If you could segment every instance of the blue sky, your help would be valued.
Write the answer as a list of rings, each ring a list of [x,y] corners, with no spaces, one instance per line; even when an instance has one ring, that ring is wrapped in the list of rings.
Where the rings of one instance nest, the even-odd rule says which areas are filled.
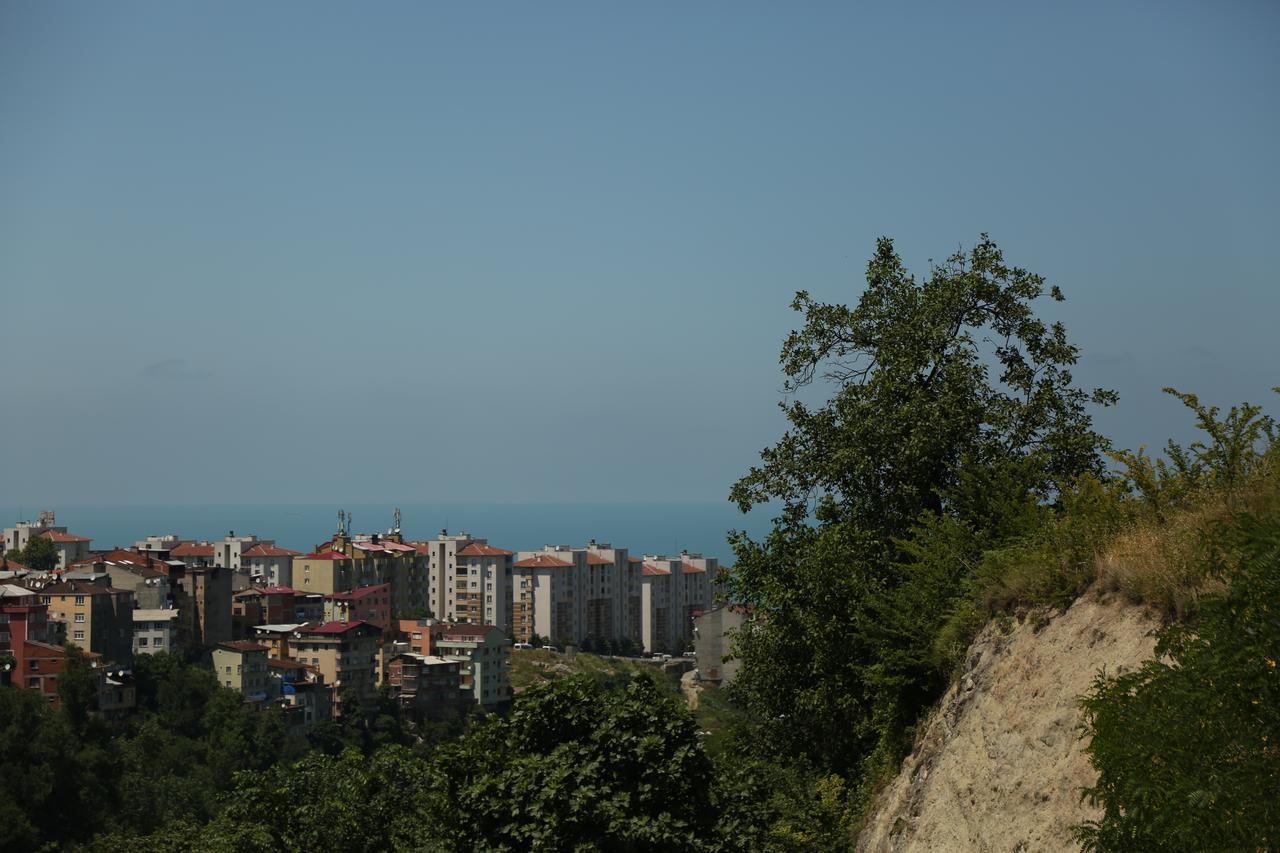
[[[1188,436],[1188,418],[1157,389],[1172,383],[1224,405],[1245,398],[1274,405],[1280,296],[1274,259],[1280,222],[1280,8],[1272,3],[819,4],[65,3],[0,3],[0,288],[2,391],[0,505],[187,502],[718,500],[781,430],[777,349],[794,320],[786,305],[797,288],[829,301],[855,301],[876,236],[890,235],[918,271],[987,230],[1011,259],[1062,286],[1069,302],[1044,307],[1084,349],[1079,378],[1119,389],[1123,402],[1099,421],[1121,446]]]

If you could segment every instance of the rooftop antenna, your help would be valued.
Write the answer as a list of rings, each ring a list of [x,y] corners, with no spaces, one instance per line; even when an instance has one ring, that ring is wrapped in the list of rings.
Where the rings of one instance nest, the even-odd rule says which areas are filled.
[[[396,507],[393,514],[394,524],[394,530],[398,533],[401,529],[401,521],[402,517],[400,508]]]

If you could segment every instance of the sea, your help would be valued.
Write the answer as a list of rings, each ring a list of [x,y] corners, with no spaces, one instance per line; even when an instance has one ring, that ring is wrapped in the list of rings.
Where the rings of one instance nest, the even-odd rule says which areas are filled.
[[[765,506],[744,514],[728,502],[710,503],[437,503],[400,505],[401,529],[407,539],[432,539],[445,529],[451,534],[463,532],[510,550],[535,549],[550,544],[582,546],[590,540],[628,548],[631,554],[675,554],[686,551],[720,559],[723,565],[733,564],[727,536],[731,529],[743,530],[757,538],[768,532],[773,512]],[[358,533],[384,532],[392,527],[395,506],[388,504],[328,505],[286,504],[278,505],[209,505],[0,507],[0,529],[18,520],[35,520],[40,510],[53,509],[58,525],[67,527],[70,533],[91,538],[94,551],[128,546],[150,535],[177,534],[181,539],[217,540],[231,533],[275,540],[281,546],[307,553],[332,536],[337,527],[339,509],[352,514],[351,529]]]

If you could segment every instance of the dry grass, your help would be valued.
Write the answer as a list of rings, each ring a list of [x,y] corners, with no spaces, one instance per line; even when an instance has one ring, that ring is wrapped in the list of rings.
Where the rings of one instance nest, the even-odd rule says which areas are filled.
[[[1280,494],[1280,481],[1275,476],[1258,479],[1231,499],[1217,494],[1195,506],[1178,511],[1166,520],[1146,519],[1133,524],[1113,538],[1100,550],[1095,562],[1097,582],[1103,590],[1120,591],[1134,601],[1148,603],[1181,620],[1194,611],[1201,597],[1224,587],[1224,579],[1207,573],[1207,565],[1212,531],[1244,512],[1259,514],[1275,511]]]

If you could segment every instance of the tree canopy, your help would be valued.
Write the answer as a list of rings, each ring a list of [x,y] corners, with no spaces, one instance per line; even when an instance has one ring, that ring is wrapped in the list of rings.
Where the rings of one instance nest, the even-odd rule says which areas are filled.
[[[1102,470],[1107,441],[1093,429],[1089,407],[1114,402],[1113,391],[1078,388],[1070,371],[1079,354],[1062,325],[1041,320],[1032,303],[1044,296],[1061,301],[1062,292],[1031,272],[1010,265],[986,234],[969,252],[956,252],[919,281],[907,271],[891,240],[879,239],[856,306],[819,303],[802,290],[791,305],[805,320],[782,344],[788,431],[732,489],[731,496],[743,510],[772,501],[783,507],[771,534],[761,541],[734,534],[735,568],[727,580],[729,597],[756,605],[761,618],[738,638],[737,649],[745,664],[734,689],[762,722],[765,738],[779,750],[798,751],[824,766],[848,772],[886,738],[898,737],[942,682],[921,660],[953,601],[962,592],[965,572],[992,535],[1016,534],[1032,512],[1082,475]],[[831,384],[830,395],[815,403],[801,400],[822,380]],[[945,571],[930,573],[921,559],[922,548],[944,562]]]

